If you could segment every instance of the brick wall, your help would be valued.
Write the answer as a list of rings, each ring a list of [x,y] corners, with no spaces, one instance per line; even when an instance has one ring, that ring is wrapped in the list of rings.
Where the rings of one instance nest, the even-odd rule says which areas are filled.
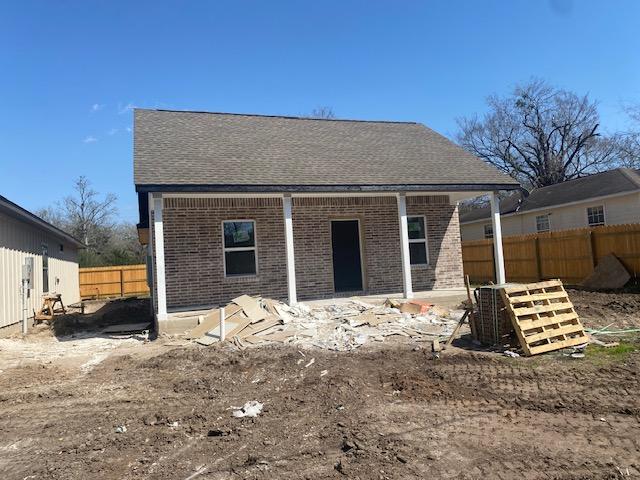
[[[286,300],[287,291],[284,228],[281,199],[258,199],[170,198],[164,200],[164,220],[167,302],[169,308],[222,304],[241,294],[259,295]],[[302,300],[334,296],[330,222],[334,219],[358,219],[360,223],[363,256],[364,288],[370,294],[402,292],[400,241],[396,199],[392,197],[353,197],[349,198],[293,198],[293,224],[298,298]],[[428,243],[430,266],[412,267],[413,291],[464,286],[457,209],[449,204],[446,196],[407,197],[407,215],[425,215],[427,221]],[[258,276],[251,278],[223,278],[222,220],[251,219],[256,221]]]
[[[429,266],[412,266],[412,285],[414,291],[436,289],[459,288],[464,287],[462,256],[457,206],[449,205],[448,196],[433,197],[407,197],[407,215],[425,215],[427,225],[427,243],[429,255]]]
[[[281,199],[275,198],[249,199],[183,198],[169,198],[164,201],[164,225],[167,308],[177,307],[224,304],[234,297],[245,294],[285,299],[287,290],[284,227]],[[257,245],[258,275],[254,277],[224,277],[222,235],[222,221],[234,219],[251,219],[256,221],[255,233]]]

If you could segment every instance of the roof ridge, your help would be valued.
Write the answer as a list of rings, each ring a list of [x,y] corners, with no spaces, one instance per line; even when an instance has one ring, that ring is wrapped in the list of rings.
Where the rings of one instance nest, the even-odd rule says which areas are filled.
[[[413,125],[420,125],[420,122],[410,121],[374,120],[350,119],[328,118],[318,118],[289,115],[274,115],[264,114],[246,113],[224,112],[205,111],[193,110],[162,109],[142,108],[134,108],[134,110],[139,110],[161,112],[179,113],[202,114],[217,115],[240,116],[272,118],[278,118],[294,120],[321,121],[349,122],[368,123],[402,124]]]
[[[607,174],[612,172],[619,171],[624,174],[627,178],[635,183],[637,182],[624,172],[624,170],[630,170],[620,167],[611,169],[599,172],[595,172],[579,177],[566,180],[561,182],[532,189],[530,193],[532,194],[541,190],[561,186],[571,182],[579,181],[583,180],[600,175]],[[637,181],[640,182],[640,175]],[[639,188],[640,187],[640,183],[638,183]]]
[[[639,188],[640,188],[640,170],[630,168],[622,167],[618,169],[619,171],[633,183]]]

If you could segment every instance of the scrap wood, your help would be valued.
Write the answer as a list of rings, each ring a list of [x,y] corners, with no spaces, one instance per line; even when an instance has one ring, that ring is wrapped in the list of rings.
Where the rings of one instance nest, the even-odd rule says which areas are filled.
[[[453,340],[457,335],[460,329],[464,323],[467,317],[470,315],[471,311],[470,309],[467,309],[459,321],[443,348],[446,348],[450,346],[453,341]]]
[[[595,290],[608,290],[623,288],[631,278],[631,276],[626,268],[618,258],[613,254],[609,254],[600,259],[597,265],[591,274],[582,282],[582,287]]]
[[[472,338],[476,338],[475,331],[475,313],[473,300],[471,294],[470,280],[469,275],[465,275],[465,283],[467,295],[468,308],[470,308],[471,312],[469,316],[469,325],[471,330]]]

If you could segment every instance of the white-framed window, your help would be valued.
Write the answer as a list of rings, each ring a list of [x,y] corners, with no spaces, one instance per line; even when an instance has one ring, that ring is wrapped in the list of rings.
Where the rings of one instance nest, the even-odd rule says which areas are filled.
[[[603,205],[597,205],[599,206],[587,207],[587,218],[589,226],[596,226],[605,225],[605,214]]]
[[[484,227],[484,238],[487,239],[492,239],[493,237],[493,225],[491,224],[485,224]]]
[[[544,215],[539,215],[535,217],[536,225],[536,231],[539,233],[545,232],[549,232],[550,230],[550,215],[548,214],[542,214]]]
[[[426,227],[426,218],[423,216],[407,216],[407,222],[409,243],[410,265],[428,265],[429,263]]]
[[[233,220],[223,221],[222,225],[223,231],[223,239],[224,273],[225,277],[257,275],[257,247],[255,225],[255,220],[241,220]]]

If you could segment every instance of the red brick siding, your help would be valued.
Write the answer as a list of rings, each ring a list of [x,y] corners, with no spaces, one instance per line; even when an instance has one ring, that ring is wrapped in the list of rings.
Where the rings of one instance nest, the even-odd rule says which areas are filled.
[[[164,226],[167,302],[168,308],[185,306],[222,304],[237,296],[245,294],[285,299],[286,295],[286,266],[284,224],[281,199],[217,199],[211,198],[203,199],[165,198],[163,216]],[[250,219],[256,222],[258,273],[255,277],[224,278],[222,234],[222,221],[235,219]]]
[[[360,224],[363,264],[365,271],[364,288],[371,294],[402,291],[402,283],[399,228],[396,200],[392,197],[354,197],[350,198],[293,198],[294,249],[296,260],[296,278],[299,298],[304,299],[334,296],[331,237],[331,220],[346,219],[360,219]]]
[[[281,199],[199,199],[169,198],[164,201],[164,224],[167,301],[168,308],[223,304],[242,293],[285,299],[287,294],[286,260],[282,206]],[[293,198],[293,224],[298,298],[302,300],[334,296],[330,229],[331,219],[360,219],[366,294],[402,292],[402,285],[399,230],[396,199],[392,197],[354,197],[350,198]],[[426,267],[413,267],[412,274],[414,291],[463,286],[461,253],[457,208],[448,204],[447,196],[431,197],[407,197],[408,215],[426,215],[430,264]],[[258,276],[251,278],[223,278],[222,220],[255,219],[258,250]]]
[[[412,266],[412,286],[414,291],[436,289],[459,288],[464,287],[461,245],[457,206],[448,204],[448,197],[407,197],[407,215],[422,215],[426,216],[427,232],[427,240],[429,255],[429,266]]]

